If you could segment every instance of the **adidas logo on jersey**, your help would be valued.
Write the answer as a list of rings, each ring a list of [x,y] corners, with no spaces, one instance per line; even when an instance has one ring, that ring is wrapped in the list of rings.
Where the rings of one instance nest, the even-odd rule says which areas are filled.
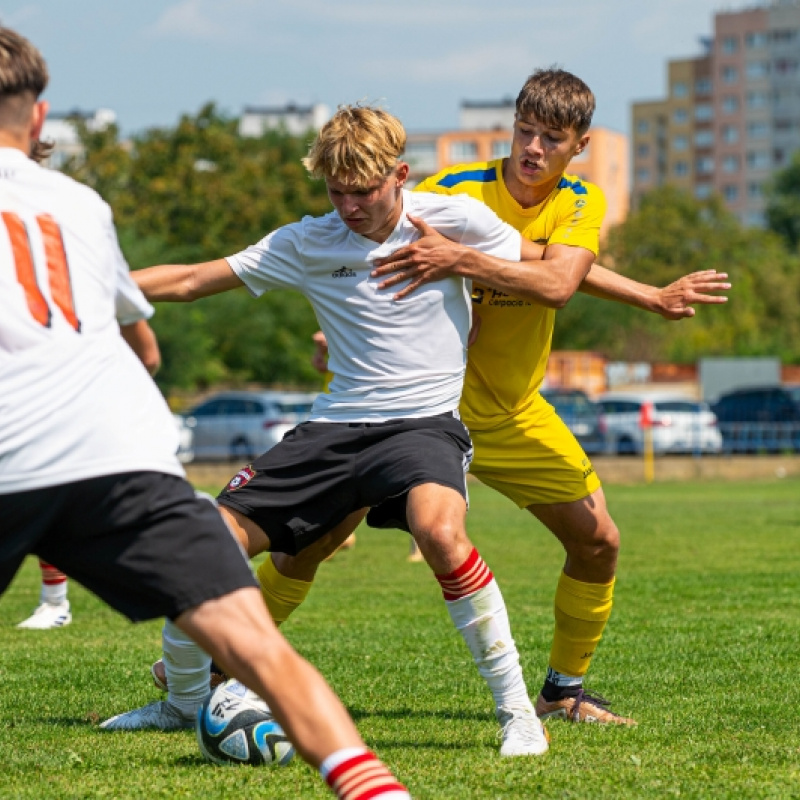
[[[343,266],[331,273],[333,278],[341,278],[356,277],[357,273],[353,270],[347,266]]]

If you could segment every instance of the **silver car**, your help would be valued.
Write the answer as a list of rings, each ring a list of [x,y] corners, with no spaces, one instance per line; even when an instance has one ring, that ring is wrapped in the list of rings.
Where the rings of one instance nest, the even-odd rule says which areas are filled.
[[[715,415],[706,404],[688,396],[667,392],[621,391],[602,394],[595,399],[603,411],[611,452],[622,455],[643,453],[644,437],[642,424],[643,406],[647,406],[652,428],[653,452],[657,454],[674,453],[719,453],[722,449],[722,438]]]
[[[308,418],[317,393],[274,391],[226,391],[215,394],[193,408],[185,416],[186,423],[193,433],[192,450],[195,460],[217,460],[248,461],[270,449],[282,439],[285,433]]]

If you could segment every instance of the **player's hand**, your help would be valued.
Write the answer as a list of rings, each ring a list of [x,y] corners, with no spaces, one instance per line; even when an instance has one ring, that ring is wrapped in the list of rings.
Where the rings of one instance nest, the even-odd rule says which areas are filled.
[[[728,275],[712,269],[691,273],[658,290],[658,313],[665,318],[671,320],[677,320],[693,317],[696,312],[694,305],[703,304],[722,304],[727,302],[728,297],[717,294],[709,294],[709,292],[723,292],[731,289],[731,284],[726,280]]]
[[[408,285],[394,295],[394,299],[400,299],[406,296],[424,284],[442,279],[454,274],[453,269],[464,248],[443,236],[422,220],[409,215],[408,219],[421,234],[421,238],[386,257],[375,261],[376,268],[371,272],[371,277],[391,276],[379,284],[379,288],[384,289],[409,281]]]

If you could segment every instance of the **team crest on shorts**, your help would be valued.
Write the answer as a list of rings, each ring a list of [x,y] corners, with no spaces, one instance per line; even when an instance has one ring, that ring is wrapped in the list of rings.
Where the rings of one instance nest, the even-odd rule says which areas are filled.
[[[255,477],[256,473],[250,466],[246,466],[239,471],[231,480],[225,490],[233,491],[243,487]]]

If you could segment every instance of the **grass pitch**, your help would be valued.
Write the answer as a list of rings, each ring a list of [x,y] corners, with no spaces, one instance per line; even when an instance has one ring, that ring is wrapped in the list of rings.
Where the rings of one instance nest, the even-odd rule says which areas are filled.
[[[349,708],[366,740],[409,786],[415,798],[800,798],[799,695],[796,681],[800,601],[800,481],[788,480],[757,483],[701,483],[607,488],[608,502],[624,537],[614,614],[590,673],[588,686],[613,699],[619,711],[640,720],[638,729],[612,729],[553,722],[551,753],[540,759],[500,759],[490,696],[477,676],[466,649],[452,628],[435,583],[425,565],[406,563],[407,537],[398,533],[360,530],[356,548],[325,564],[306,605],[283,629],[294,645],[322,671]],[[160,697],[149,681],[148,666],[160,653],[160,622],[132,626],[76,585],[71,586],[74,622],[66,629],[44,632],[14,630],[13,624],[29,615],[38,597],[38,569],[31,558],[0,603],[0,686],[0,798],[19,798],[322,798],[330,796],[313,770],[296,759],[287,769],[219,768],[202,762],[192,732],[108,734],[96,728],[97,721]],[[473,485],[469,531],[503,588],[532,695],[538,690],[547,661],[552,623],[552,598],[563,555],[554,539],[530,517],[493,492]]]

